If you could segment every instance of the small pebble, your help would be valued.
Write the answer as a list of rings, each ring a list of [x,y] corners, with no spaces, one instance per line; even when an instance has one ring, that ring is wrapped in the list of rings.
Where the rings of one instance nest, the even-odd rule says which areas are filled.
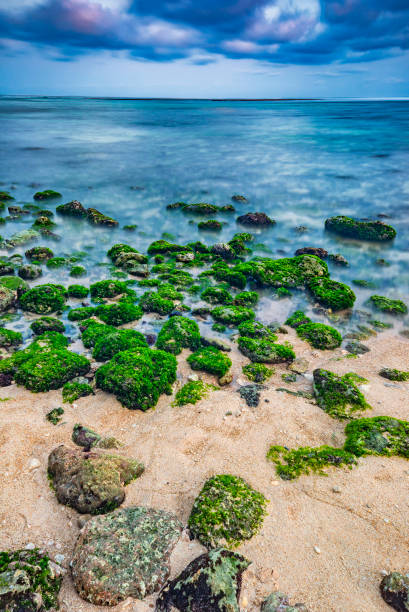
[[[29,542],[25,547],[26,550],[31,550],[35,549],[35,544],[31,542]]]
[[[28,467],[29,471],[32,471],[39,468],[41,465],[40,461],[36,458],[32,458],[29,462]]]
[[[61,554],[56,554],[55,556],[55,560],[58,564],[62,564],[65,558],[65,555]]]
[[[195,382],[199,380],[199,376],[196,374],[190,374],[188,377],[188,381],[191,382]]]
[[[321,552],[320,548],[316,546],[314,546],[314,551],[318,554],[322,553]]]
[[[341,488],[337,486],[334,486],[332,489],[333,492],[336,493],[341,493]]]
[[[383,576],[387,576],[388,574],[388,572],[384,569],[383,568],[380,572],[381,575]]]

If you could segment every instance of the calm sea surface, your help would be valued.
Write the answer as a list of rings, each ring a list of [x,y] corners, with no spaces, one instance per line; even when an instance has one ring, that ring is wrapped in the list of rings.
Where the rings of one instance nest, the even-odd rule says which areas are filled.
[[[179,244],[199,239],[208,244],[229,239],[239,230],[235,222],[236,215],[218,215],[226,224],[220,234],[203,234],[197,230],[197,219],[188,218],[177,211],[167,211],[165,206],[173,201],[231,203],[232,194],[244,194],[249,204],[236,204],[237,212],[264,211],[278,222],[273,229],[257,232],[255,254],[273,257],[291,256],[298,247],[321,246],[333,253],[341,253],[351,264],[347,268],[329,263],[332,278],[349,283],[355,278],[376,282],[377,291],[353,287],[357,295],[356,308],[363,308],[366,300],[374,292],[396,298],[409,299],[409,101],[287,102],[156,101],[25,98],[2,97],[0,101],[1,145],[0,149],[1,189],[11,190],[18,204],[32,202],[34,191],[51,188],[63,193],[62,203],[75,199],[116,218],[120,225],[137,224],[137,231],[94,228],[84,222],[56,219],[61,242],[46,242],[58,256],[86,250],[88,256],[82,261],[90,276],[76,281],[69,276],[69,268],[51,272],[44,266],[44,276],[33,284],[52,280],[66,284],[77,282],[85,283],[110,276],[106,251],[114,242],[127,242],[143,252],[151,242],[167,231]],[[323,231],[325,218],[337,214],[374,219],[384,214],[399,233],[392,244],[361,243],[336,237]],[[305,306],[303,293],[289,299],[271,300],[265,291],[259,304],[258,316],[264,321],[281,320],[296,307]],[[0,232],[4,238],[31,224],[30,218],[1,225]],[[17,319],[7,325],[26,331],[27,322]],[[68,325],[68,331],[74,335],[75,326]],[[378,265],[381,257],[389,265]],[[14,250],[23,253],[27,247]]]

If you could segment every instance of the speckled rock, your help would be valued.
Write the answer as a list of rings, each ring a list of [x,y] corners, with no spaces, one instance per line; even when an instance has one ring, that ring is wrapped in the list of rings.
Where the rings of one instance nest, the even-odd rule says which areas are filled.
[[[139,507],[130,507],[107,515],[90,519],[81,531],[75,547],[71,566],[74,585],[81,597],[96,605],[115,605],[129,597],[142,599],[160,589],[170,575],[169,558],[173,549],[180,537],[182,525],[176,517],[169,513],[151,508]]]
[[[0,285],[0,311],[4,311],[8,309],[13,303],[15,298],[15,296],[14,292],[3,285]]]
[[[308,612],[308,611],[304,604],[298,603],[294,605],[290,605],[288,600],[288,596],[278,591],[269,595],[264,601],[261,606],[261,612]]]
[[[102,514],[117,508],[125,499],[124,486],[142,474],[144,467],[139,461],[132,459],[99,451],[84,452],[79,449],[70,449],[62,445],[50,452],[48,463],[48,471],[52,479],[58,501],[76,509],[81,513]]]
[[[58,609],[58,602],[57,598],[61,583],[61,578],[63,571],[57,564],[50,562],[46,555],[38,553],[38,549],[22,550],[0,552],[0,611],[5,612],[44,612]]]
[[[399,612],[408,612],[409,608],[409,574],[403,575],[398,572],[393,572],[382,579],[380,586],[381,595],[386,603]]]
[[[215,549],[198,557],[189,564],[178,577],[168,583],[160,594],[156,604],[156,612],[170,612],[174,608],[182,612],[240,612],[239,601],[241,588],[242,574],[251,562],[241,555],[225,549]]]

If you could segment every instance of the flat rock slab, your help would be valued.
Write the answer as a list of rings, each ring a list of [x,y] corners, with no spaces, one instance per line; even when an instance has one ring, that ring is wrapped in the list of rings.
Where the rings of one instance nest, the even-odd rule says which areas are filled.
[[[170,570],[169,557],[182,532],[182,524],[175,516],[165,511],[142,507],[129,507],[104,516],[100,516],[89,520],[81,531],[74,550],[74,555],[71,563],[72,575],[75,587],[82,598],[96,605],[115,605],[129,597],[141,599],[160,589],[168,578]]]

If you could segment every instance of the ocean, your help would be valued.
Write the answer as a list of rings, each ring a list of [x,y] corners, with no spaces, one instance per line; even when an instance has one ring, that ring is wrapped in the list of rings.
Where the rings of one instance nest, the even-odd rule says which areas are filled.
[[[355,311],[365,309],[368,297],[374,293],[408,301],[409,290],[409,101],[251,101],[151,100],[24,97],[1,97],[0,190],[10,190],[17,204],[33,203],[33,193],[45,189],[56,189],[63,197],[46,207],[76,199],[117,219],[118,229],[92,227],[87,222],[55,218],[60,242],[44,241],[59,257],[85,251],[82,263],[87,269],[86,278],[74,279],[69,275],[70,266],[53,271],[44,266],[44,275],[31,284],[54,281],[64,284],[93,282],[112,275],[106,252],[111,245],[123,241],[145,253],[150,242],[163,236],[180,244],[200,240],[208,245],[231,239],[235,232],[244,230],[235,223],[237,215],[250,211],[264,211],[277,222],[271,229],[257,231],[252,247],[255,256],[286,257],[305,246],[321,247],[346,257],[349,267],[328,263],[332,278],[350,284],[357,296]],[[340,214],[366,219],[381,219],[397,228],[397,238],[391,243],[366,243],[335,236],[324,231],[325,218]],[[203,233],[197,228],[198,217],[189,217],[176,210],[165,210],[168,204],[177,201],[231,204],[234,193],[246,196],[248,203],[234,203],[237,212],[217,215],[225,223],[220,233]],[[312,303],[299,291],[291,299],[271,300],[271,292],[263,290],[256,314],[263,322],[282,321],[298,307],[311,311]],[[33,222],[25,216],[0,226],[3,240]],[[30,336],[27,320],[18,314],[3,316],[3,323]],[[362,288],[351,284],[355,278],[373,282],[375,289]],[[339,322],[339,326],[354,326],[354,318]],[[76,326],[67,322],[69,334],[76,335]],[[132,233],[122,227],[129,224],[138,226]],[[23,253],[29,246],[12,251]],[[318,313],[313,319],[325,321]],[[155,322],[143,325],[155,327]]]

